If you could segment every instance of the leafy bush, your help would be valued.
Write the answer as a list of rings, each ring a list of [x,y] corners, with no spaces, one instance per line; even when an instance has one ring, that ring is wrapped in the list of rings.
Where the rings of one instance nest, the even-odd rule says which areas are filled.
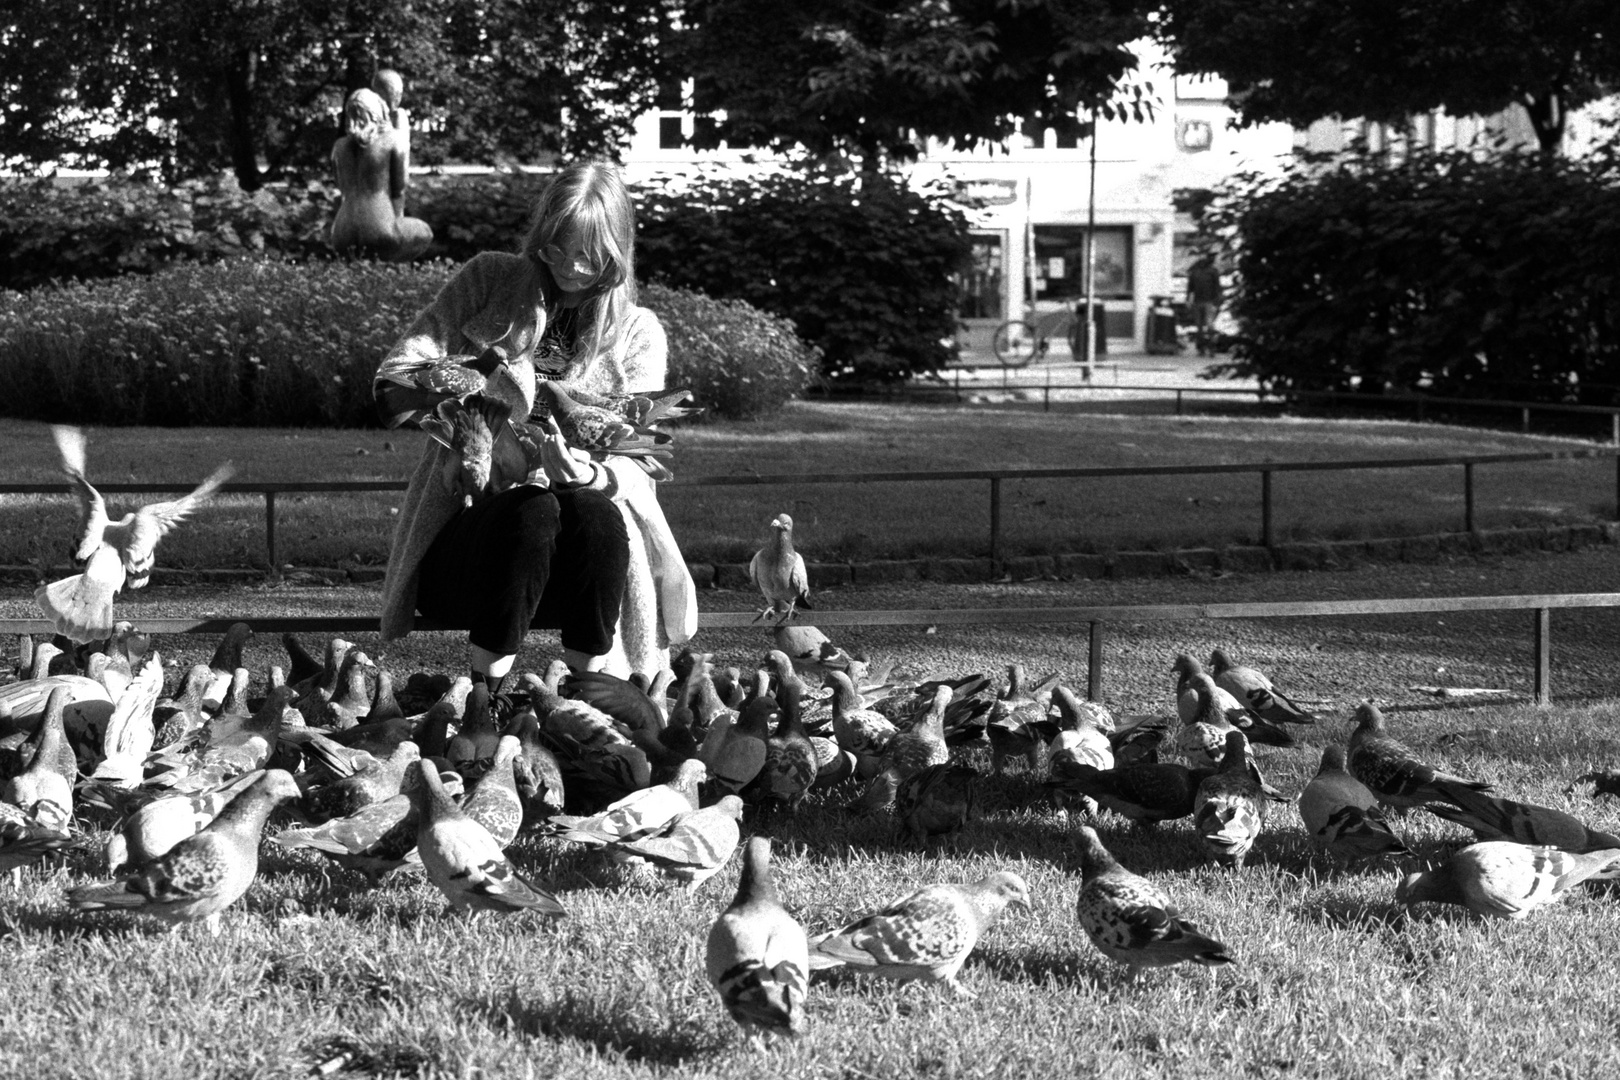
[[[823,374],[832,379],[896,379],[942,367],[954,353],[957,293],[951,275],[964,267],[971,248],[965,220],[933,193],[883,178],[872,178],[863,186],[852,176],[823,173],[776,173],[748,179],[721,176],[655,184],[641,190],[638,270],[650,280],[740,300],[790,318],[803,338],[823,350]]]
[[[302,264],[260,258],[177,265],[152,274],[44,287],[26,293],[0,292],[0,414],[18,418],[118,425],[377,426],[370,386],[378,361],[455,269],[446,261],[402,265],[321,261]],[[653,286],[644,299],[663,319],[671,342],[671,385],[689,385],[715,415],[743,419],[777,407],[803,387],[816,357],[784,321],[735,303]]]
[[[1465,153],[1421,153],[1395,164],[1362,156],[1331,164],[1305,162],[1278,178],[1242,177],[1228,185],[1208,217],[1229,240],[1237,276],[1229,309],[1241,327],[1228,368],[1282,389],[1393,392],[1615,404],[1620,382],[1620,274],[1613,255],[1620,247],[1620,174],[1606,155],[1580,161],[1513,155],[1480,160]]]
[[[718,300],[693,291],[650,284],[640,289],[640,301],[659,315],[669,340],[669,387],[689,387],[707,416],[735,419],[755,418],[772,412],[803,391],[819,363],[818,351],[800,340],[788,320],[763,312],[739,300]]]

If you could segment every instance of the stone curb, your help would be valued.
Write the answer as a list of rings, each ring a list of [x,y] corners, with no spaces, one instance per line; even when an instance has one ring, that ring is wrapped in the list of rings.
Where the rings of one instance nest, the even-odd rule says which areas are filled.
[[[1218,548],[1017,556],[997,561],[987,557],[806,563],[812,588],[919,581],[965,583],[1002,580],[1113,579],[1223,573],[1330,570],[1369,563],[1430,562],[1463,555],[1506,555],[1538,550],[1561,552],[1620,542],[1620,522],[1555,527],[1504,529],[1350,541],[1294,541],[1271,548],[1241,545]],[[264,581],[263,569],[158,569],[152,573],[153,584],[170,586]],[[381,582],[385,569],[375,566],[289,569],[281,579],[287,583],[344,585]],[[688,567],[698,588],[749,589],[747,564],[689,563]],[[36,566],[0,566],[0,584],[32,586],[40,580]],[[75,570],[65,567],[52,569],[52,577],[66,576]]]

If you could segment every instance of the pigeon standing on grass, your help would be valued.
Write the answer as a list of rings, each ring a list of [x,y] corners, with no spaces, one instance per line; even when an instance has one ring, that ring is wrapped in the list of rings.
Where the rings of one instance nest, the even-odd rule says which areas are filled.
[[[1438,868],[1407,875],[1397,886],[1396,902],[1407,905],[1425,901],[1461,905],[1480,915],[1520,920],[1537,908],[1558,900],[1576,885],[1591,878],[1620,878],[1620,848],[1577,854],[1543,846],[1531,846],[1508,841],[1487,841],[1463,848]]]
[[[739,796],[727,795],[711,806],[683,814],[671,820],[658,830],[635,839],[611,844],[610,849],[616,859],[640,859],[654,865],[663,876],[691,890],[717,873],[729,861],[740,840],[739,822],[743,811],[743,801]]]
[[[1177,910],[1157,886],[1119,865],[1090,826],[1079,827],[1082,880],[1077,905],[1079,921],[1099,951],[1105,956],[1126,965],[1133,980],[1141,968],[1172,965],[1184,961],[1209,966],[1233,962],[1224,945],[1200,933],[1192,924],[1180,918]]]
[[[1218,863],[1240,870],[1264,826],[1267,797],[1261,783],[1252,776],[1247,738],[1235,729],[1228,733],[1220,770],[1202,781],[1195,796],[1194,822],[1205,848]]]
[[[808,596],[808,574],[803,557],[795,551],[792,537],[793,523],[791,516],[784,513],[776,516],[770,524],[774,534],[753,557],[749,567],[750,580],[764,597],[766,604],[755,620],[778,618],[780,624],[792,618],[798,607],[814,610]]]
[[[770,871],[770,839],[756,835],[746,846],[742,874],[735,898],[710,929],[706,951],[706,973],[730,1016],[749,1033],[769,1032],[797,1036],[804,1032],[810,965],[806,932],[781,904]]]
[[[456,910],[470,914],[480,911],[507,913],[533,908],[549,915],[566,915],[566,909],[549,893],[537,888],[521,878],[488,831],[461,811],[446,790],[436,766],[429,761],[416,762],[419,784],[407,792],[421,815],[417,831],[417,848],[427,877]]]
[[[1227,691],[1258,717],[1273,723],[1315,724],[1315,718],[1272,684],[1271,680],[1261,672],[1251,667],[1235,664],[1223,649],[1217,648],[1211,652],[1210,670],[1216,684]]]
[[[298,797],[299,789],[290,774],[282,770],[268,770],[226,805],[207,827],[127,877],[112,883],[83,885],[68,892],[68,903],[77,910],[130,909],[175,923],[203,919],[212,934],[219,934],[221,912],[245,894],[257,875],[261,834],[267,817],[279,803]]]
[[[1333,744],[1325,748],[1318,774],[1306,785],[1299,798],[1299,813],[1313,843],[1342,858],[1351,870],[1363,861],[1387,855],[1405,855],[1411,853],[1384,817],[1375,794],[1346,770],[1346,752],[1344,746]]]
[[[114,521],[109,518],[103,498],[85,477],[85,435],[78,427],[55,425],[51,429],[61,455],[63,468],[79,497],[82,519],[74,541],[73,558],[84,565],[84,572],[39,587],[35,593],[36,602],[58,632],[78,644],[107,639],[114,633],[113,597],[124,588],[141,588],[150,579],[157,542],[218,489],[235,471],[228,462],[220,467],[190,493],[175,500],[146,505]]]
[[[839,930],[818,936],[811,944],[810,962],[813,970],[843,966],[896,980],[924,980],[944,983],[961,996],[977,996],[957,981],[957,973],[980,937],[1010,903],[1029,910],[1031,903],[1029,888],[1019,874],[1002,871],[971,884],[944,884],[928,886]]]
[[[1464,792],[1489,790],[1490,785],[1438,770],[1423,761],[1406,745],[1388,734],[1382,713],[1368,701],[1357,708],[1356,717],[1358,724],[1350,739],[1348,761],[1349,772],[1369,788],[1384,805],[1407,810],[1437,801],[1461,805],[1459,798]]]

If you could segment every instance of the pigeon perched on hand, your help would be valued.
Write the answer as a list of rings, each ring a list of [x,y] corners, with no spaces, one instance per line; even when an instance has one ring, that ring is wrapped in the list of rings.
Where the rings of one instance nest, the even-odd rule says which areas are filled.
[[[806,1023],[805,1006],[810,968],[806,932],[781,904],[770,871],[770,838],[756,835],[746,846],[742,874],[734,900],[711,927],[706,946],[706,973],[728,1014],[747,1031],[801,1035]]]
[[[767,601],[755,621],[779,617],[779,624],[790,620],[798,607],[814,610],[808,596],[808,574],[803,557],[795,551],[792,537],[793,519],[786,513],[775,516],[770,524],[773,534],[764,547],[755,553],[749,565],[750,580]]]
[[[1397,886],[1396,903],[1438,902],[1463,906],[1480,915],[1520,920],[1535,909],[1561,899],[1571,888],[1588,879],[1620,877],[1620,848],[1578,854],[1544,846],[1531,846],[1509,841],[1487,841],[1461,849],[1439,867],[1405,876]]]
[[[1367,860],[1386,855],[1403,855],[1411,853],[1384,817],[1375,794],[1346,770],[1346,751],[1342,745],[1333,744],[1325,748],[1319,770],[1300,795],[1298,809],[1307,831],[1315,844],[1344,859],[1350,869]]]
[[[1077,902],[1078,919],[1100,953],[1127,966],[1133,980],[1144,967],[1166,966],[1185,961],[1208,967],[1233,962],[1224,945],[1198,931],[1196,927],[1183,919],[1162,891],[1148,880],[1120,866],[1089,825],[1078,828],[1082,866],[1082,883]]]
[[[534,416],[551,419],[569,446],[592,453],[646,454],[668,454],[662,448],[672,441],[672,436],[631,419],[613,408],[581,401],[554,380],[539,380],[536,385]]]
[[[84,565],[83,572],[37,588],[34,599],[58,632],[74,642],[83,643],[110,638],[114,631],[113,597],[126,587],[134,589],[146,586],[153,568],[156,544],[220,487],[235,471],[229,462],[221,466],[191,492],[175,500],[146,505],[115,521],[109,518],[103,498],[85,477],[85,435],[78,427],[55,425],[51,429],[61,455],[63,468],[79,497],[82,518],[74,541],[73,558]]]
[[[862,917],[836,931],[819,936],[811,942],[810,963],[813,970],[840,966],[892,979],[942,982],[962,997],[977,996],[957,981],[957,973],[980,937],[1010,903],[1028,909],[1032,905],[1028,886],[1017,873],[1002,871],[970,884],[944,884],[928,886],[874,913]]]
[[[283,770],[268,770],[228,803],[206,827],[124,879],[112,883],[84,885],[69,891],[68,904],[79,910],[130,909],[175,923],[203,919],[213,934],[219,934],[221,912],[245,894],[257,875],[261,834],[267,817],[279,803],[298,797],[299,790],[291,775]]]

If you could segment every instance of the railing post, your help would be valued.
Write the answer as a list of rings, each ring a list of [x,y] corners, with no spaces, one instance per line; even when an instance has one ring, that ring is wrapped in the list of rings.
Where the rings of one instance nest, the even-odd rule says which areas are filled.
[[[1183,389],[1177,388],[1175,392],[1175,414],[1180,417],[1183,413]],[[1617,414],[1617,430],[1620,430],[1620,414]],[[1620,439],[1617,439],[1617,444],[1620,444]]]
[[[1050,369],[1047,376],[1047,383],[1044,388],[1043,393],[1043,412],[1050,412],[1050,406],[1051,400]]]
[[[269,490],[264,493],[265,499],[265,528],[267,563],[267,578],[271,580],[279,580],[281,575],[277,546],[276,517],[277,519],[276,504],[277,491]]]
[[[1528,434],[1530,429],[1530,409],[1527,407],[1521,409],[1521,429],[1522,433]]]
[[[1262,486],[1261,498],[1262,502],[1262,546],[1268,549],[1274,548],[1272,490],[1272,470],[1261,470]]]
[[[1099,621],[1091,621],[1089,627],[1087,697],[1090,702],[1101,703],[1103,698],[1102,681],[1103,644],[1104,624]]]
[[[1550,705],[1550,608],[1537,608],[1534,613],[1535,618],[1534,631],[1534,700],[1537,705]]]
[[[999,477],[991,477],[990,484],[990,556],[992,560],[1000,560],[1001,481]]]
[[[1611,445],[1620,447],[1620,412],[1611,413]]]
[[[1469,462],[1464,464],[1465,527],[1465,531],[1471,534],[1475,531],[1475,486],[1474,463]]]

